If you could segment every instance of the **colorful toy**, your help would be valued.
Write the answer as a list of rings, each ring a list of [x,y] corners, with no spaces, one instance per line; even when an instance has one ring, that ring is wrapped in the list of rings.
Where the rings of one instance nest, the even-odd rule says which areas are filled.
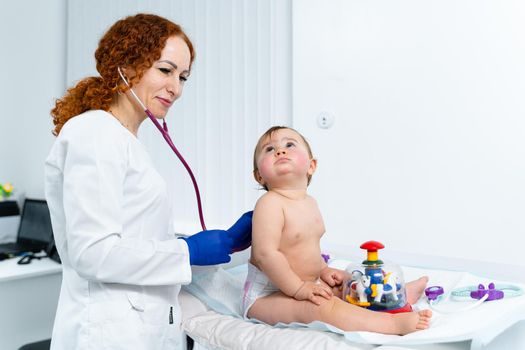
[[[407,303],[403,277],[401,269],[395,264],[386,264],[378,258],[378,250],[383,249],[385,245],[376,241],[367,241],[359,247],[367,250],[367,259],[363,261],[361,267],[354,264],[349,265],[346,269],[347,277],[344,282],[343,299],[353,304],[377,311],[383,311],[391,313],[407,312],[412,311],[411,305]]]

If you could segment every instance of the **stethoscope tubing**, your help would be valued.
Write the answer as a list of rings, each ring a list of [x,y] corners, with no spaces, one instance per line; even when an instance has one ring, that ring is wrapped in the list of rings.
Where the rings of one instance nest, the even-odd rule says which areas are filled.
[[[504,298],[521,296],[523,293],[523,288],[517,285],[505,284],[496,284],[490,283],[487,291],[481,283],[477,286],[469,286],[452,290],[449,295],[444,296],[444,289],[440,286],[433,286],[425,289],[425,293],[429,306],[434,310],[441,313],[451,313],[467,311],[477,307],[487,300],[495,300]],[[447,300],[450,296],[450,300],[459,301],[477,300],[465,307],[452,310],[446,310],[435,305],[438,303]],[[489,291],[493,291],[495,290],[500,292],[503,291],[501,297],[489,299]],[[473,297],[471,293],[477,290],[480,290],[485,293],[481,298]]]
[[[155,116],[148,109],[142,102],[131,87],[122,72],[120,67],[116,67],[120,76],[128,88],[135,99],[139,104],[142,108],[147,116],[153,123],[162,135],[165,140],[181,162],[187,171],[191,179],[194,189],[196,197],[200,222],[203,231],[206,231],[199,188],[197,182],[193,173],[190,167],[176,147],[173,142],[168,132],[168,128],[165,120],[163,118],[163,128],[160,124]]]
[[[452,313],[461,312],[467,311],[475,308],[482,304],[488,297],[488,295],[486,295],[480,299],[476,300],[476,301],[469,304],[469,305],[462,308],[451,310],[446,310],[442,308],[438,307],[436,307],[436,301],[428,301],[430,308],[440,313],[448,314]]]
[[[196,179],[190,167],[176,147],[173,142],[168,132],[167,125],[165,120],[163,120],[164,128],[160,124],[150,111],[146,108],[144,111],[148,117],[154,124],[160,132],[165,140],[181,162],[187,171],[191,179],[194,189],[196,197],[198,209],[199,218],[202,230],[206,231],[206,228],[204,220],[200,193]]]

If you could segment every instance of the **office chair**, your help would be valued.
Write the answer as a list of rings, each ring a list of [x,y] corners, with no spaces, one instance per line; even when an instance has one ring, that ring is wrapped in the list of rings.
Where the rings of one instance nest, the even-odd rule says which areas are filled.
[[[48,340],[44,340],[27,344],[24,345],[17,350],[48,350],[50,349],[50,345],[51,339],[46,339]]]

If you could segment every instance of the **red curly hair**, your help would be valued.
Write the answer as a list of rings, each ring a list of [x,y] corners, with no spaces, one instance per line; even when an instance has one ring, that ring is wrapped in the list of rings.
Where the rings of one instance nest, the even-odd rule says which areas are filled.
[[[76,86],[70,88],[62,98],[56,100],[55,106],[51,111],[55,127],[53,133],[56,137],[65,123],[71,118],[88,110],[98,109],[107,110],[118,92],[125,92],[128,88],[121,80],[116,68],[121,67],[131,68],[136,74],[129,81],[131,86],[142,78],[144,72],[152,66],[154,62],[158,60],[168,38],[175,36],[182,38],[186,43],[190,51],[191,58],[190,65],[195,60],[195,53],[192,43],[180,26],[160,16],[149,14],[137,14],[117,21],[103,36],[95,53],[96,67],[100,77],[88,77],[78,82]]]

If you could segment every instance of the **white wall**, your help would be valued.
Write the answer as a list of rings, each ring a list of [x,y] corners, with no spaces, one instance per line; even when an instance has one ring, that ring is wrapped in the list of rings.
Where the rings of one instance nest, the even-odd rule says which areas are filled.
[[[525,156],[525,39],[525,3],[521,1],[457,0],[429,1],[410,0],[396,1],[301,0],[293,3],[293,55],[294,124],[312,141],[313,149],[319,160],[319,170],[314,176],[310,191],[318,198],[328,228],[325,242],[349,245],[356,250],[362,242],[372,239],[381,240],[391,251],[419,253],[447,257],[459,257],[525,266],[522,253],[525,242]],[[335,125],[329,129],[318,129],[315,120],[321,110],[335,114]]]
[[[197,57],[182,96],[170,111],[167,118],[173,140],[192,168],[200,187],[207,228],[227,227],[243,212],[252,209],[260,193],[251,175],[253,149],[260,134],[273,124],[291,124],[291,0],[273,0],[166,0],[109,2],[105,0],[88,1],[70,0],[68,4],[68,86],[83,77],[96,74],[93,54],[101,36],[115,20],[139,12],[155,13],[181,24],[195,45]],[[184,169],[155,129],[146,121],[141,128],[139,137],[150,150],[158,169],[166,179],[175,204],[174,216],[176,231],[191,233],[199,230],[198,219],[192,184]]]
[[[0,115],[0,182],[12,182],[18,195],[44,198],[44,175],[43,164],[54,138],[51,133],[52,127],[52,120],[49,112],[53,105],[55,98],[63,93],[65,85],[65,16],[66,0],[30,0],[22,2],[14,1],[0,1],[0,40],[2,47],[0,58],[0,104],[2,108]]]
[[[157,13],[180,23],[192,39],[197,49],[197,59],[182,99],[174,107],[168,119],[174,140],[194,170],[199,183],[208,227],[225,227],[243,211],[251,209],[260,193],[251,176],[251,156],[257,137],[272,124],[291,124],[291,1],[201,0],[111,1],[50,0],[45,2],[32,0],[21,3],[15,2],[0,2],[0,32],[4,55],[0,55],[0,75],[4,84],[0,84],[0,101],[4,109],[0,116],[0,182],[13,182],[19,195],[44,197],[43,163],[55,137],[51,136],[52,122],[49,113],[55,99],[61,97],[67,88],[83,77],[95,74],[94,51],[102,34],[116,19],[139,12]],[[196,206],[191,182],[180,164],[153,128],[147,122],[141,131],[141,139],[151,151],[159,169],[166,178],[175,198],[175,216],[179,231],[190,232],[198,229]]]
[[[294,124],[311,140],[320,165],[310,190],[319,201],[329,231],[324,241],[356,247],[366,239],[382,239],[390,250],[523,264],[519,259],[525,228],[520,216],[524,211],[524,119],[525,43],[522,39],[524,7],[520,1],[456,1],[426,2],[405,0],[398,2],[319,1],[304,0],[294,2]],[[177,143],[196,171],[206,205],[208,225],[225,225],[241,210],[249,208],[259,193],[250,176],[251,151],[257,136],[270,124],[290,122],[291,66],[291,10],[289,1],[149,1],[146,9],[141,1],[87,3],[76,0],[68,1],[68,11],[80,11],[69,19],[70,34],[66,39],[66,0],[0,2],[0,39],[4,46],[0,58],[0,105],[0,182],[13,181],[18,191],[31,196],[43,196],[43,162],[53,141],[49,112],[55,98],[64,94],[67,70],[69,86],[74,80],[93,72],[93,51],[99,36],[113,20],[125,14],[155,8],[183,25],[197,45],[198,57],[192,77],[181,100],[169,119]],[[192,190],[183,170],[150,128],[142,135],[162,169],[183,193],[178,207],[181,221],[196,221]],[[331,111],[337,116],[333,129],[319,130],[314,120],[322,109]],[[216,149],[231,162],[231,149],[240,149],[241,156],[234,168],[217,166]],[[202,133],[202,125],[212,121],[213,127]],[[224,120],[224,115],[234,115],[228,123],[214,122]],[[66,65],[66,40],[70,46]],[[232,132],[243,137],[232,138]]]

